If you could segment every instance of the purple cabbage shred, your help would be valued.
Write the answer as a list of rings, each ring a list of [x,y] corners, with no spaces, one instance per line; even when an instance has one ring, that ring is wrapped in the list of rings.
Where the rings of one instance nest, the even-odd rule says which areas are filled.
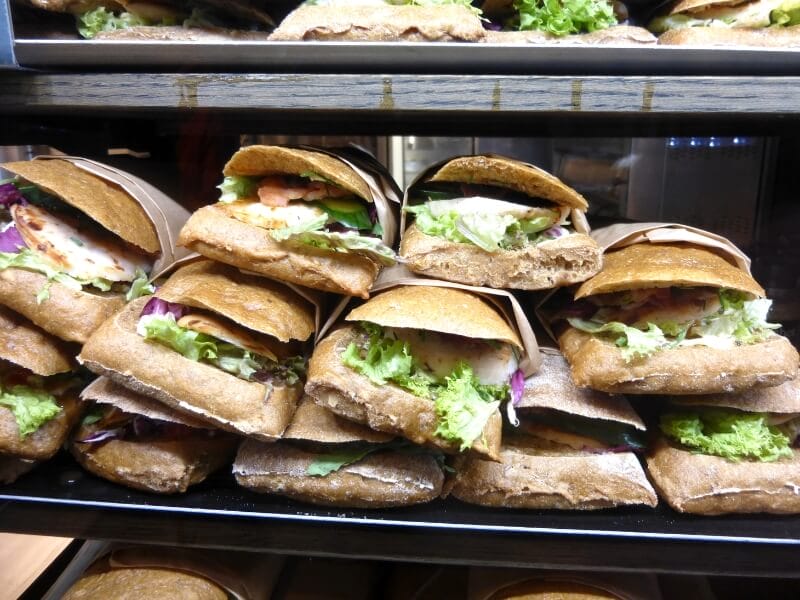
[[[22,248],[26,248],[27,246],[20,234],[15,225],[11,225],[5,230],[0,232],[0,252],[17,253]]]
[[[154,296],[146,304],[139,316],[172,314],[176,320],[176,321],[187,314],[190,310],[187,306],[177,303],[168,302]]]

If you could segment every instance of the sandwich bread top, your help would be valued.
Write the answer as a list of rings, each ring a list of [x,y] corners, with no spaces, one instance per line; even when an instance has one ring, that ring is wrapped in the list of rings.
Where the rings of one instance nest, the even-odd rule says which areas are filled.
[[[84,213],[106,229],[114,233],[127,242],[150,254],[158,254],[161,250],[156,228],[141,205],[123,190],[81,169],[66,160],[51,159],[4,163],[1,167],[19,176]]]
[[[291,175],[302,176],[310,172],[322,176],[331,182],[369,202],[374,201],[369,187],[357,173],[344,162],[324,153],[278,146],[251,145],[243,148],[236,152],[224,167],[223,172],[224,176],[248,176]]]
[[[308,396],[303,396],[298,405],[291,422],[283,434],[282,439],[334,444],[356,442],[387,442],[394,439],[393,435],[376,431],[358,423],[341,418],[325,408],[317,404]]]
[[[640,243],[604,254],[602,271],[581,285],[575,295],[575,300],[588,296],[637,289],[659,288],[675,286],[688,287],[701,287],[705,286],[731,289],[747,293],[757,297],[765,297],[765,291],[752,277],[711,250],[688,244],[660,244]]]
[[[315,320],[314,307],[305,299],[285,285],[264,277],[245,274],[234,267],[208,260],[201,259],[179,268],[155,294],[158,298],[196,308],[210,310],[223,316],[246,328],[273,336],[282,342],[287,342],[293,339],[304,341],[315,332]]]
[[[20,315],[3,306],[0,306],[0,358],[24,368],[38,375],[47,376],[70,371],[73,367],[74,352],[71,353],[64,342],[47,333]]]
[[[752,389],[742,393],[730,394],[715,394],[695,396],[684,396],[670,398],[673,404],[683,407],[708,407],[731,408],[747,412],[759,412],[792,414],[796,413],[800,414],[800,379],[794,379],[780,385],[766,388]]]
[[[646,425],[623,396],[612,395],[586,388],[578,388],[573,382],[568,364],[562,354],[542,348],[541,356],[542,360],[539,372],[526,380],[523,395],[516,407],[522,417],[525,409],[534,408],[550,409],[587,418],[598,419],[623,423],[644,431]]]
[[[348,321],[366,321],[387,327],[425,330],[471,338],[502,341],[523,349],[522,343],[518,335],[496,310],[476,295],[458,289],[433,286],[411,285],[396,287],[381,293],[353,310],[344,319]]]
[[[539,198],[583,211],[588,210],[588,204],[584,197],[554,176],[539,168],[516,160],[497,156],[477,155],[456,158],[446,163],[427,180],[434,181],[491,185],[510,189],[525,194],[530,197]]]
[[[670,9],[669,14],[688,13],[701,12],[711,8],[724,7],[732,7],[748,3],[752,0],[679,0]]]

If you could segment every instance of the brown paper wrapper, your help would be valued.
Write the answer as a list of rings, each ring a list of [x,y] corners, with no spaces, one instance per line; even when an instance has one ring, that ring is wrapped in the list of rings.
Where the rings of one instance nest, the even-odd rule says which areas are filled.
[[[571,582],[597,588],[617,596],[622,600],[661,600],[662,596],[655,575],[641,574],[600,573],[573,571],[539,570],[471,568],[469,574],[467,600],[489,600],[494,593],[507,587],[527,581]]]
[[[527,377],[537,372],[541,361],[537,341],[529,321],[517,299],[508,291],[490,288],[472,286],[422,277],[414,274],[401,264],[396,265],[382,270],[370,291],[371,295],[397,286],[412,285],[423,285],[459,289],[478,294],[499,310],[505,319],[518,333],[523,344],[524,352],[519,363],[519,367]],[[317,338],[321,339],[324,335],[337,321],[353,298],[343,298],[333,310],[319,332]]]
[[[610,250],[618,249],[640,243],[689,243],[706,247],[712,249],[732,264],[750,274],[751,259],[725,237],[692,226],[670,223],[654,223],[621,223],[594,230],[589,234],[600,246],[604,253]],[[534,312],[538,320],[551,338],[556,339],[547,319],[543,308],[554,294],[559,293],[557,288],[545,295],[535,307]]]
[[[121,188],[129,195],[136,200],[146,213],[155,227],[161,248],[161,252],[154,264],[151,274],[156,274],[165,269],[172,263],[188,254],[188,250],[175,247],[180,230],[189,217],[189,212],[155,187],[143,180],[126,172],[86,158],[56,155],[35,156],[34,160],[42,160],[55,159],[68,161],[77,167]],[[151,275],[151,280],[156,276]]]
[[[402,201],[402,209],[400,215],[400,238],[402,238],[407,228],[405,207],[409,204],[419,204],[423,202],[416,200],[410,203],[410,193],[415,187],[429,178],[445,164],[455,159],[464,157],[464,155],[447,158],[428,167],[422,172],[416,176],[412,182],[406,189]],[[587,220],[584,212],[573,208],[570,212],[570,218],[574,229],[579,233],[589,234],[591,229]],[[483,154],[484,156],[504,158],[504,157],[491,153],[489,154]],[[522,163],[528,166],[538,168],[530,163],[529,163]]]

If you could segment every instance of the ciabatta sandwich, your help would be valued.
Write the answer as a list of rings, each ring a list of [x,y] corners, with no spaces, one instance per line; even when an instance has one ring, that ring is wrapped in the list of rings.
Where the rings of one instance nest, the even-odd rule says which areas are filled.
[[[408,443],[396,441],[392,435],[374,431],[364,426],[338,417],[306,396],[301,400],[293,419],[280,441],[271,444],[249,439],[242,443],[232,470],[239,484],[257,492],[278,494],[310,503],[331,506],[374,508],[411,505],[432,501],[441,494],[444,476],[439,462],[443,455]]]
[[[515,406],[519,425],[505,432],[498,462],[490,462],[474,457],[459,459],[455,464],[456,474],[449,493],[462,501],[489,506],[540,509],[554,508],[587,510],[629,505],[656,506],[656,497],[634,452],[644,450],[644,424],[625,399],[578,388],[571,382],[568,365],[560,354],[543,348],[541,370],[526,381],[523,395]]]
[[[136,489],[163,494],[185,492],[188,487],[204,480],[210,473],[231,462],[238,442],[237,437],[212,427],[203,422],[183,416],[158,402],[140,395],[101,376],[83,390],[81,397],[89,406],[85,408],[81,423],[72,436],[69,449],[79,463],[90,472],[107,480]]]
[[[232,267],[203,259],[179,268],[150,299],[142,298],[129,304],[102,325],[83,347],[79,359],[89,369],[137,392],[160,401],[177,410],[231,431],[270,440],[280,436],[290,420],[302,391],[305,366],[303,344],[315,331],[314,307],[309,301],[285,285],[262,277],[244,274]]]
[[[771,304],[760,285],[747,273],[710,248],[688,243],[648,243],[644,242],[605,253],[603,271],[577,288],[574,301],[559,312],[555,329],[561,349],[569,362],[576,385],[614,393],[698,394],[742,391],[754,387],[774,386],[794,378],[797,374],[798,354],[789,341],[775,332],[779,325],[767,322],[767,314]]]
[[[53,456],[63,444],[79,415],[78,396],[83,380],[74,373],[74,349],[38,328],[26,319],[0,305],[0,455],[10,458],[31,461],[45,460]]]
[[[599,271],[601,264],[601,250],[590,236],[584,213],[589,206],[583,197],[553,176],[531,165],[507,158],[490,155],[455,158],[426,172],[408,189],[404,212],[407,219],[413,219],[401,238],[400,255],[410,270],[419,274],[472,285],[533,290],[557,287],[583,281]]]
[[[196,211],[182,229],[178,243],[210,258],[250,271],[295,284],[336,293],[365,297],[383,265],[394,264],[395,256],[391,248],[395,235],[395,222],[385,197],[366,171],[356,171],[353,164],[324,152],[276,146],[249,146],[238,151],[225,166],[220,202]]]
[[[137,197],[89,169],[106,172],[102,165],[76,159],[42,159],[0,165],[17,176],[0,186],[0,301],[47,331],[65,340],[83,343],[100,324],[128,301],[151,291],[148,280],[150,273],[173,259],[168,228],[184,221],[188,213],[163,196],[156,198],[129,178],[124,178],[137,192]],[[122,177],[117,171],[108,176]]]
[[[659,424],[661,434],[648,453],[647,466],[650,477],[660,495],[671,507],[681,512],[711,515],[731,513],[755,513],[800,514],[800,384],[795,380],[775,387],[751,390],[740,394],[723,394],[674,398],[661,414]]]
[[[501,423],[500,404],[512,397],[513,388],[522,381],[521,360],[524,350],[519,334],[495,308],[474,292],[432,285],[403,285],[383,291],[347,314],[342,324],[318,343],[310,360],[306,392],[317,402],[340,416],[363,423],[376,430],[406,438],[417,444],[436,447],[450,454],[470,449],[494,459],[499,448]]]

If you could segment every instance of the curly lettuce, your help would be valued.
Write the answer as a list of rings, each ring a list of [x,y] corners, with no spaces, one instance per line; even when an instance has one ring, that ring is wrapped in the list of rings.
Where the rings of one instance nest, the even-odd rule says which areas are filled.
[[[416,396],[433,400],[438,420],[436,435],[446,440],[459,443],[462,451],[470,447],[481,434],[490,416],[509,395],[509,385],[484,385],[477,380],[471,367],[466,362],[459,363],[448,376],[441,380],[426,370],[412,357],[409,343],[387,336],[381,327],[368,323],[362,323],[368,338],[361,343],[351,342],[341,356],[344,364],[368,378],[377,385],[395,384],[407,390]]]
[[[62,409],[57,403],[54,396],[43,390],[23,385],[15,385],[0,391],[0,405],[10,409],[15,418],[21,438],[25,438],[36,431],[48,422],[57,416]]]
[[[661,431],[668,437],[698,453],[720,456],[735,462],[745,459],[754,459],[764,462],[769,462],[793,455],[789,438],[776,427],[768,425],[766,414],[748,413],[727,409],[709,409],[699,412],[672,412],[662,415],[660,421]]]
[[[531,219],[518,219],[511,214],[477,213],[460,214],[456,211],[446,211],[436,210],[432,201],[414,206],[408,206],[403,210],[415,215],[415,225],[422,233],[459,243],[471,243],[488,252],[517,249],[552,239],[542,233],[554,226],[558,219],[558,214],[555,210],[552,217],[542,216]]]
[[[87,39],[91,39],[101,32],[111,31],[130,28],[130,27],[150,25],[153,24],[145,19],[132,13],[126,12],[114,13],[101,6],[77,16],[78,26],[78,30],[81,36]]]
[[[256,177],[231,175],[233,176],[225,176],[223,182],[216,188],[222,191],[218,202],[229,203],[242,199],[252,198],[256,196],[260,178]]]
[[[542,31],[559,37],[571,34],[587,33],[608,28],[618,23],[614,13],[612,3],[607,0],[514,0],[513,6],[518,12],[518,23],[515,19],[518,29],[524,31]]]
[[[131,283],[126,295],[126,301],[129,302],[140,297],[151,295],[155,292],[155,286],[149,282],[147,274],[140,269],[137,269],[135,273],[135,279]]]

